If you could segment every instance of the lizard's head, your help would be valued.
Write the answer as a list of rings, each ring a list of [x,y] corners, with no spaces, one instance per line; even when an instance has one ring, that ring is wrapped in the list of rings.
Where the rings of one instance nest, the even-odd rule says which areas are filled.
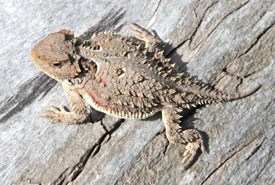
[[[74,57],[76,52],[75,43],[74,33],[67,30],[62,30],[55,33],[49,34],[46,38],[35,45],[31,52],[31,58],[34,63],[44,72],[48,75],[55,79],[60,81],[65,80],[71,77],[75,77],[81,70],[78,63]]]

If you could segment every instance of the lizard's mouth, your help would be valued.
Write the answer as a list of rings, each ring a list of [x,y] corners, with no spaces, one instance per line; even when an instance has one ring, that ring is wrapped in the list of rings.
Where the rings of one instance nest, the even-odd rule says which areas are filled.
[[[35,48],[34,48],[31,50],[30,57],[33,62],[36,62],[37,61],[39,57],[38,58],[35,54]]]

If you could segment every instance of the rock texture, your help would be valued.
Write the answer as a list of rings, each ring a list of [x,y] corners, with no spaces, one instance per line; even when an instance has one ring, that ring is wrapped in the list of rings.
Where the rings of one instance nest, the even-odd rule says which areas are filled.
[[[24,2],[4,1],[0,4],[1,14],[0,58],[1,62],[0,75],[0,184],[273,184],[275,180],[274,175],[274,137],[275,109],[274,102],[275,72],[274,64],[275,54],[274,40],[275,30],[275,6],[272,0],[188,1],[173,0],[147,1],[94,1],[61,1],[57,2],[35,1]],[[50,33],[65,28],[75,31],[76,36],[85,32],[83,39],[92,33],[104,30],[114,29],[130,35],[128,22],[136,22],[144,27],[156,29],[161,38],[167,42],[167,55],[177,62],[179,70],[187,72],[207,82],[213,83],[218,88],[228,92],[246,91],[257,84],[262,84],[262,88],[256,93],[244,99],[223,104],[215,104],[187,112],[184,124],[203,130],[207,141],[208,153],[201,155],[191,168],[185,171],[181,167],[180,163],[184,150],[182,145],[170,145],[165,136],[160,113],[147,120],[121,120],[93,111],[91,115],[93,122],[83,125],[73,125],[53,124],[49,121],[41,118],[41,110],[51,105],[66,105],[66,98],[60,85],[39,71],[30,61],[29,53],[33,45]]]

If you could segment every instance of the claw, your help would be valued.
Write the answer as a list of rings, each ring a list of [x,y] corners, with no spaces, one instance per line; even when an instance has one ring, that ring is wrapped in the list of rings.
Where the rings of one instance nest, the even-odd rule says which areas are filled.
[[[47,110],[43,110],[41,111],[45,114],[51,114],[53,112],[48,110]]]
[[[53,117],[49,115],[44,115],[41,117],[48,119],[52,119]]]

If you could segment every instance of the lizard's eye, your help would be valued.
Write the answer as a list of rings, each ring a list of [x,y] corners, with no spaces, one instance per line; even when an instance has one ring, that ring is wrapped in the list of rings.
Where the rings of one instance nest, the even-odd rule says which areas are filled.
[[[60,67],[59,68],[61,67],[61,63],[57,62],[58,63],[54,63],[52,64],[56,67]]]

